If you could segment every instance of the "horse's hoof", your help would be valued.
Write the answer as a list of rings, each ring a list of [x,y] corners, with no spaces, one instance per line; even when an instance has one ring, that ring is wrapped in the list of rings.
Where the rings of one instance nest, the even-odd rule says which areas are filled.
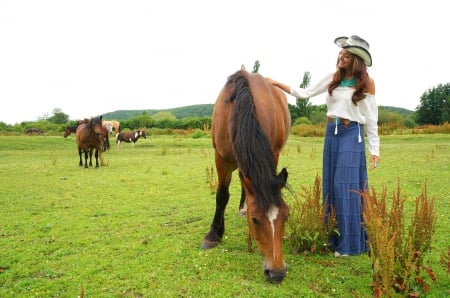
[[[202,249],[210,249],[215,247],[220,243],[217,241],[212,241],[205,239],[204,240],[201,246]]]

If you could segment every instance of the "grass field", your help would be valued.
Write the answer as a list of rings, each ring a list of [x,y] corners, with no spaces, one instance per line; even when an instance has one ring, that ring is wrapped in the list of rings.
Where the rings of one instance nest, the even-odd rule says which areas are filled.
[[[83,288],[86,297],[371,297],[371,264],[367,255],[337,259],[330,255],[293,255],[285,245],[285,260],[289,267],[285,281],[277,286],[266,282],[262,273],[261,256],[247,252],[246,238],[247,232],[245,219],[238,216],[239,188],[236,174],[233,178],[230,201],[226,213],[226,232],[222,243],[217,248],[206,251],[199,248],[212,220],[215,204],[214,192],[209,186],[207,173],[214,168],[214,155],[209,137],[193,138],[178,136],[152,136],[139,140],[134,149],[128,144],[123,144],[121,152],[114,146],[103,155],[108,165],[97,169],[86,169],[78,167],[78,155],[73,134],[67,140],[60,136],[0,136],[0,297],[77,297]],[[431,289],[426,297],[444,297],[450,294],[450,280],[445,268],[439,261],[440,253],[450,248],[450,136],[436,135],[381,136],[381,167],[369,172],[370,186],[380,192],[385,186],[389,194],[395,191],[399,180],[403,196],[407,197],[406,207],[411,213],[414,208],[414,200],[421,192],[426,181],[428,197],[435,197],[435,210],[438,216],[432,251],[426,257],[425,263],[434,270],[438,278],[436,282],[430,282]],[[289,172],[289,184],[295,191],[312,185],[317,174],[321,175],[322,138],[300,138],[291,136],[280,158],[279,168],[286,166]],[[286,190],[285,197],[288,203],[295,198]]]

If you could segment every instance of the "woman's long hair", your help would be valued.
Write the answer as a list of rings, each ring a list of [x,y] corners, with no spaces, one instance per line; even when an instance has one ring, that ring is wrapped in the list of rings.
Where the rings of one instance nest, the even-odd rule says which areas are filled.
[[[367,90],[367,85],[369,80],[369,76],[367,71],[367,67],[362,58],[358,56],[352,54],[354,58],[353,60],[352,71],[353,76],[356,80],[355,91],[352,96],[352,100],[353,104],[357,105],[357,102],[361,100],[365,97],[365,93]],[[345,69],[338,68],[334,74],[333,78],[328,87],[328,92],[331,96],[333,90],[339,86],[341,81],[345,78]],[[336,65],[338,65],[339,61],[339,57],[338,57]]]

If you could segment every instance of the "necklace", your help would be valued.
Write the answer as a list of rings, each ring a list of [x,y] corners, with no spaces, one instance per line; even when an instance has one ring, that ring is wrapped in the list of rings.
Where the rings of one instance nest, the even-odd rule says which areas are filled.
[[[353,76],[352,78],[348,80],[346,79],[342,79],[340,83],[340,86],[345,87],[352,87],[356,85],[356,80]]]

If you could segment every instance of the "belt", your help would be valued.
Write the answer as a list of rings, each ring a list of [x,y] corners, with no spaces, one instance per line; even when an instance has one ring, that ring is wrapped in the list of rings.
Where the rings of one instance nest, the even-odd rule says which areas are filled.
[[[352,121],[348,119],[336,117],[327,117],[328,119],[328,123],[332,123],[341,124],[346,128],[349,126]]]

